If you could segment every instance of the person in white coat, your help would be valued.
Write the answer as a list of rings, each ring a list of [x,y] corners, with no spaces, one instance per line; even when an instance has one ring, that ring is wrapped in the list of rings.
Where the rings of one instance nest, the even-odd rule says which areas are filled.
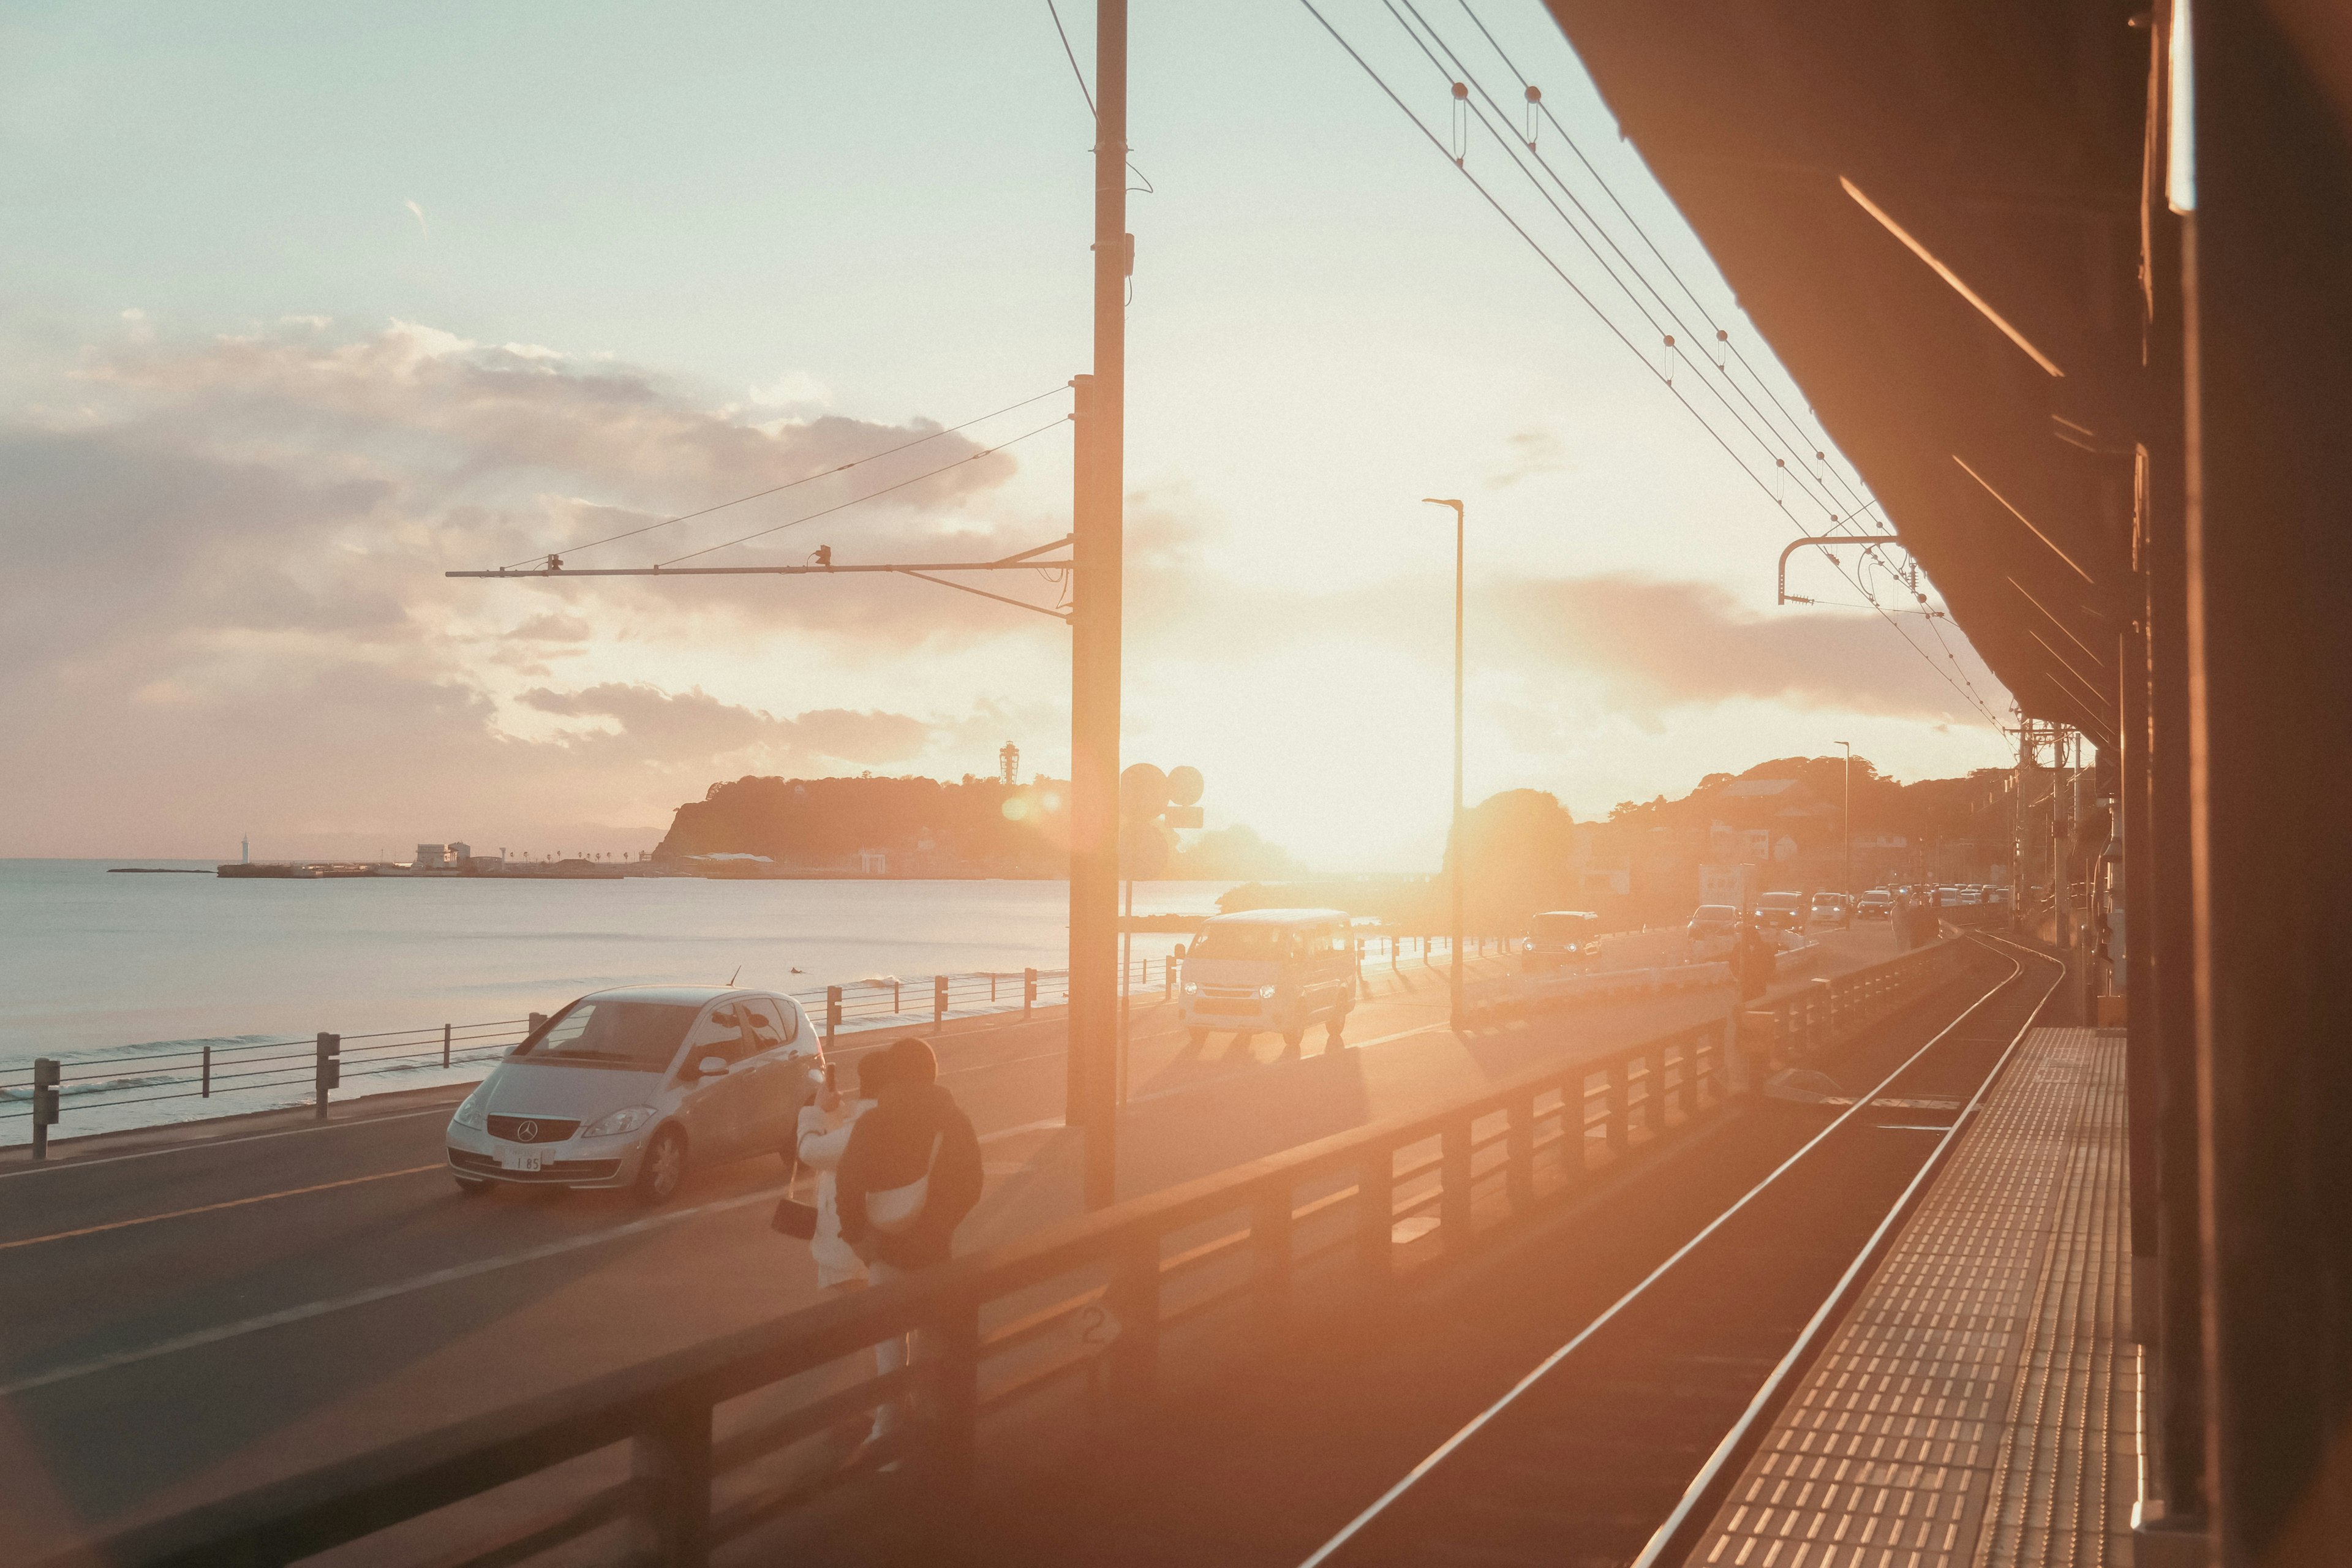
[[[866,1264],[842,1237],[837,1201],[837,1169],[857,1120],[875,1106],[887,1068],[885,1051],[874,1051],[858,1060],[856,1098],[846,1098],[829,1087],[800,1110],[796,1150],[801,1163],[817,1172],[814,1205],[818,1214],[810,1245],[821,1288],[833,1290],[862,1285],[866,1279]]]

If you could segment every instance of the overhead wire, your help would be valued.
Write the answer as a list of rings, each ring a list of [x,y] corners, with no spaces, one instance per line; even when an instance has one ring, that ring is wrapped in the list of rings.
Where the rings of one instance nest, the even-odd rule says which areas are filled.
[[[846,471],[982,424],[1069,390],[1067,383],[954,426],[943,427],[890,447],[807,474],[799,479],[685,513],[667,518],[582,544],[567,546],[562,553],[572,553],[640,535],[668,525],[692,520],[792,489]],[[541,554],[508,563],[506,570],[512,570],[542,559]]]
[[[1790,512],[1786,503],[1675,384],[1673,378],[1658,371],[1620,326],[1477,176],[1470,173],[1465,160],[1457,159],[1355,47],[1310,0],[1299,0],[1304,7],[1433,148],[1438,151],[1551,270],[1669,394],[1689,414],[1801,535],[1805,529]],[[1947,672],[1841,564],[1839,571],[1872,604],[1872,607],[1922,660],[1997,730],[2003,727],[1979,694]],[[1481,113],[1479,120],[1493,135],[1493,129]],[[1402,26],[1402,20],[1390,5],[1391,14]],[[1425,44],[1420,44],[1425,55],[1429,52]],[[1407,27],[1408,35],[1419,38]]]
[[[1562,124],[1526,75],[1477,14],[1468,0],[1456,0],[1462,11],[1511,75],[1519,81],[1531,104],[1574,154],[1585,171],[1716,336],[1781,418],[1798,444],[1787,446],[1788,456],[1796,459],[1799,472],[1807,471],[1802,449],[1810,444],[1797,417],[1744,353],[1737,338],[1718,321],[1703,298],[1679,272],[1654,238],[1587,154],[1575,136]],[[1567,183],[1541,154],[1531,139],[1525,143],[1534,158],[1626,267],[1660,304],[1685,337],[1691,334],[1679,311],[1610,234],[1607,227],[1572,192]],[[1827,436],[1823,430],[1823,447],[1813,447],[1825,484],[1832,485],[1845,496],[1843,512],[1831,511],[1831,531],[1857,533],[1862,531],[1860,518],[1881,508],[1876,499],[1859,490],[1826,457]],[[1459,55],[1410,0],[1401,0],[1462,72],[1464,79],[1473,84],[1500,117],[1502,108],[1471,72]],[[1978,709],[1990,717],[1990,710],[1938,627],[1933,626],[1930,616],[1931,628],[1940,652],[1957,673]],[[1707,367],[1717,369],[1768,428],[1772,428],[1771,417],[1729,375],[1727,364],[1720,364],[1710,359]],[[1861,546],[1865,559],[1874,560],[1891,575],[1896,574],[1880,545]],[[1857,581],[1854,584],[1873,608],[1879,608],[1875,595]],[[1775,439],[1781,439],[1781,431],[1774,429]],[[1685,363],[1689,363],[1689,355],[1682,353]]]
[[[1594,216],[1535,148],[1520,138],[1500,132],[1473,103],[1465,105],[1513,163],[1626,297],[1652,331],[1664,339],[1682,363],[1693,363],[1683,339],[1691,335],[1689,328]],[[1730,402],[1714,381],[1701,374],[1700,381],[1744,433],[1769,457],[1777,447],[1798,459],[1799,467],[1790,470],[1784,459],[1776,458],[1776,468],[1788,474],[1832,523],[1838,521],[1841,503],[1812,489],[1801,451],[1788,443],[1737,381],[1726,381],[1764,426],[1762,435]],[[1450,85],[1458,80],[1475,89],[1499,119],[1505,114],[1499,103],[1446,41],[1409,0],[1381,0],[1384,6]],[[1542,181],[1519,160],[1524,147],[1616,257],[1667,313],[1668,320],[1681,331],[1679,336],[1666,333],[1663,325],[1593,242],[1551,195]],[[1453,64],[1451,70],[1397,10],[1400,2]],[[1720,372],[1723,368],[1708,359],[1705,368]]]
[[[656,567],[665,567],[774,534],[921,482],[1004,450],[1045,431],[1068,424],[1067,415],[944,465],[810,513],[727,541],[721,542],[657,563]]]
[[[1046,0],[1047,6],[1066,57],[1089,110],[1090,115],[1098,115],[1089,87],[1077,60],[1054,0]]]

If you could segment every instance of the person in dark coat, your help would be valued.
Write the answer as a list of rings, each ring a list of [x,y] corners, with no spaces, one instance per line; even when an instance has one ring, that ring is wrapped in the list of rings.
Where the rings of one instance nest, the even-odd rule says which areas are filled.
[[[880,1287],[950,1258],[956,1226],[978,1205],[984,1178],[979,1142],[971,1122],[937,1079],[937,1061],[927,1041],[910,1036],[888,1047],[889,1069],[878,1102],[856,1123],[836,1174],[835,1192],[841,1237],[866,1260],[872,1284]],[[875,1224],[869,1199],[910,1187],[924,1183],[920,1206],[911,1216],[886,1226]],[[886,1375],[917,1358],[922,1347],[901,1338],[877,1345],[877,1365]],[[890,1436],[899,1424],[899,1405],[895,1400],[877,1408],[872,1438],[878,1441]]]

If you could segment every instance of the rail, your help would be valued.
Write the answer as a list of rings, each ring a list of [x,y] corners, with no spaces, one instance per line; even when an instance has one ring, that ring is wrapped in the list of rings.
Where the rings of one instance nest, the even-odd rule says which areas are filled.
[[[407,1029],[281,1038],[191,1040],[37,1058],[12,1070],[27,1076],[0,1079],[0,1131],[28,1119],[35,1159],[41,1159],[66,1111],[117,1112],[142,1105],[226,1100],[243,1110],[322,1098],[355,1079],[408,1078],[487,1065],[501,1058],[528,1035],[536,1016],[475,1023],[445,1023]],[[949,1021],[992,1016],[1028,1017],[1067,1000],[1067,971],[1030,969],[905,977],[884,975],[789,993],[832,1045],[844,1035],[944,1026]],[[1445,949],[1443,938],[1376,932],[1360,942],[1359,966],[1383,961],[1394,971],[1410,957],[1425,965]],[[1125,965],[1122,994],[1172,995],[1181,964],[1168,958],[1137,958]],[[1480,938],[1475,951],[1484,952],[1507,944],[1502,939]]]
[[[1544,1067],[1438,1110],[1349,1131],[1055,1226],[906,1279],[794,1311],[773,1321],[87,1542],[51,1561],[146,1568],[218,1563],[279,1564],[376,1532],[619,1442],[631,1445],[630,1475],[446,1562],[490,1568],[617,1524],[652,1561],[698,1568],[712,1548],[803,1503],[852,1471],[775,1491],[741,1493],[715,1509],[713,1480],[897,1399],[919,1401],[907,1443],[869,1450],[857,1469],[896,1459],[909,1465],[930,1497],[953,1497],[973,1476],[983,1429],[1057,1392],[1112,1416],[1148,1401],[1179,1363],[1281,1352],[1316,1309],[1373,1311],[1408,1278],[1468,1253],[1486,1233],[1535,1208],[1586,1194],[1611,1171],[1684,1136],[1726,1102],[1730,1074],[1723,1019],[1668,1032],[1596,1059]],[[1829,983],[1828,1011],[1741,1048],[1801,1059],[1918,997],[1953,972],[1959,944],[1948,942]],[[904,1371],[838,1385],[871,1346],[919,1333],[915,1384]]]

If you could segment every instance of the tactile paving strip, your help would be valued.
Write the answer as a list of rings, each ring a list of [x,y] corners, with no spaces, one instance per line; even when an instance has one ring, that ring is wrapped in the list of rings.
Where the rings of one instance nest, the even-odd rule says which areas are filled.
[[[2121,1527],[2134,1479],[2135,1354],[2128,1335],[2122,1038],[2081,1028],[2033,1031],[1831,1343],[1780,1415],[1689,1563],[1715,1568],[2021,1568],[2030,1564],[2128,1564],[2128,1533]]]

